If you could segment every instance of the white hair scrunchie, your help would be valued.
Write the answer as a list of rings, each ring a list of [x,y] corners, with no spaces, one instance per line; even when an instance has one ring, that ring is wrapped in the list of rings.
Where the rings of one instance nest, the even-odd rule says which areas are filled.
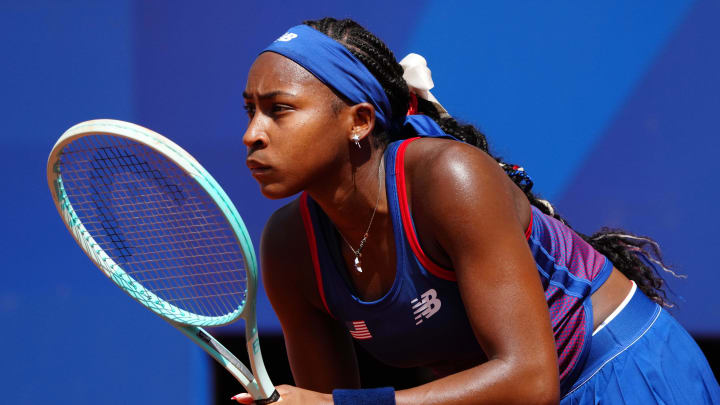
[[[435,86],[431,76],[431,70],[428,68],[426,60],[423,56],[415,53],[410,53],[399,62],[403,69],[403,78],[406,82],[411,92],[423,99],[431,102],[436,105],[441,116],[447,116],[449,115],[445,109],[433,95],[428,91]]]

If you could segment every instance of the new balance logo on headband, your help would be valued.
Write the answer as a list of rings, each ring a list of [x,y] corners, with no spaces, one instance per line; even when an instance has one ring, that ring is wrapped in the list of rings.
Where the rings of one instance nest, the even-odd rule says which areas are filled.
[[[418,325],[439,311],[442,302],[437,297],[437,293],[435,289],[430,289],[421,295],[420,300],[416,298],[411,301],[412,307],[415,317],[416,325]]]
[[[297,37],[298,35],[294,33],[288,32],[287,32],[277,39],[276,41],[285,42],[287,42]]]

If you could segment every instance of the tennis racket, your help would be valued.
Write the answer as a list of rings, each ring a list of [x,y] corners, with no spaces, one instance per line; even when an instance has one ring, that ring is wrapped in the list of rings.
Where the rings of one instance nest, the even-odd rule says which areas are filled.
[[[48,159],[47,178],[56,208],[73,237],[98,268],[131,297],[166,320],[200,346],[230,372],[260,404],[275,402],[280,398],[266,372],[259,345],[255,309],[257,281],[257,263],[249,235],[237,210],[223,190],[206,170],[189,154],[170,140],[150,130],[131,123],[114,120],[93,120],[80,123],[67,130],[56,143]],[[201,327],[227,325],[239,318],[245,319],[247,345],[252,371]]]

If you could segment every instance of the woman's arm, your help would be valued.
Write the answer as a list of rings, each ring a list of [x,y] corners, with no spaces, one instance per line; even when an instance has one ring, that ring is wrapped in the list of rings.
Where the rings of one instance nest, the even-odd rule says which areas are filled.
[[[559,381],[556,350],[548,310],[536,265],[528,247],[524,232],[529,214],[529,207],[524,197],[492,158],[472,147],[461,143],[427,139],[414,142],[407,148],[408,191],[418,234],[423,245],[438,252],[439,262],[449,260],[456,273],[458,285],[473,330],[489,361],[481,365],[412,389],[396,392],[397,404],[470,404],[501,403],[506,404],[557,403],[559,399]]]
[[[261,259],[264,288],[281,323],[295,384],[300,387],[320,392],[328,393],[337,387],[352,388],[360,387],[359,376],[353,344],[344,326],[331,317],[325,310],[319,296],[316,285],[313,267],[297,202],[295,201],[279,210],[271,217],[266,225],[261,242]]]

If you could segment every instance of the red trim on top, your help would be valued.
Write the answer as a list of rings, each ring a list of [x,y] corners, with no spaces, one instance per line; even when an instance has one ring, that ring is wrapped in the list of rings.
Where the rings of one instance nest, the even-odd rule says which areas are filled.
[[[313,225],[307,202],[308,196],[306,192],[303,192],[300,198],[300,210],[306,233],[312,259],[318,292],[324,307],[328,314],[329,314],[334,318],[333,314],[330,311],[327,304],[324,292],[321,269],[318,255],[317,246]]]
[[[408,204],[405,179],[404,157],[405,151],[408,145],[420,137],[408,139],[401,144],[398,149],[395,163],[396,183],[398,197],[403,227],[410,246],[417,259],[429,272],[437,277],[450,281],[457,281],[454,271],[448,270],[434,263],[424,252],[421,247],[414,229]]]
[[[525,235],[526,239],[529,239],[532,233],[533,217],[533,212],[531,207],[530,212],[530,220],[527,228],[525,232]]]

